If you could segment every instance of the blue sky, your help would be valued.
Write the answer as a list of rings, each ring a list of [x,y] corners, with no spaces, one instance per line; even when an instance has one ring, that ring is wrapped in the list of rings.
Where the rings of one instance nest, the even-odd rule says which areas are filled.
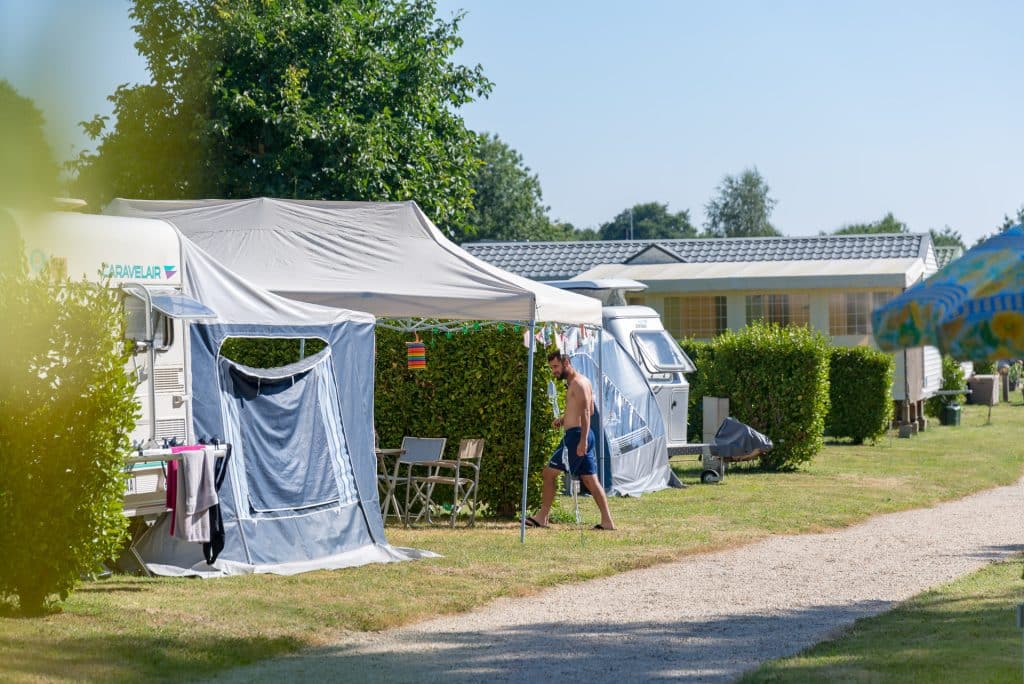
[[[552,216],[582,227],[597,226],[634,202],[667,201],[671,210],[689,209],[695,224],[704,223],[704,206],[723,177],[756,165],[779,200],[772,221],[787,235],[813,234],[853,222],[877,220],[890,210],[917,232],[950,225],[972,243],[1024,203],[1024,93],[1018,32],[1024,21],[1022,2],[666,2],[440,0],[442,17],[464,8],[462,63],[481,64],[495,87],[490,99],[468,106],[463,113],[470,128],[495,133],[520,152],[541,181]],[[0,73],[44,106],[58,153],[84,144],[73,123],[110,109],[104,98],[120,83],[147,80],[145,66],[134,50],[127,3],[119,0],[45,0],[34,3],[0,0],[0,20],[10,29],[0,45]]]

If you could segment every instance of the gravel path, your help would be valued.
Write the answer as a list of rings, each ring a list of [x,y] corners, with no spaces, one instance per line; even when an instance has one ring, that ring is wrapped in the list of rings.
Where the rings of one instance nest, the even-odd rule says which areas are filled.
[[[932,508],[879,516],[857,526],[832,533],[775,537],[737,549],[693,556],[682,561],[554,589],[526,599],[502,599],[465,614],[438,618],[382,633],[354,634],[331,646],[230,671],[218,681],[243,682],[279,682],[301,680],[393,682],[534,682],[567,678],[588,682],[615,682],[645,680],[730,681],[761,662],[796,652],[828,637],[859,618],[884,612],[900,601],[1024,549],[1023,480],[1015,485],[998,488]]]

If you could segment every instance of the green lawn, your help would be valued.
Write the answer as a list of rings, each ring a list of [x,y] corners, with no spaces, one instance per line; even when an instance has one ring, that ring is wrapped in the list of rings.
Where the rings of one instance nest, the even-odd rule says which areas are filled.
[[[1015,609],[1024,599],[1024,581],[1021,577],[1021,562],[1019,558],[1011,562],[998,563],[939,588],[917,596],[889,613],[857,621],[844,637],[820,644],[797,656],[770,662],[742,679],[747,684],[758,682],[869,682],[875,683],[934,682],[1020,682],[1022,677],[1022,632],[1016,626]]]
[[[967,406],[961,427],[935,427],[911,439],[884,439],[872,446],[828,445],[806,470],[782,475],[732,469],[723,485],[697,485],[633,499],[614,499],[612,505],[619,532],[583,532],[566,523],[549,530],[530,530],[526,545],[519,544],[518,525],[509,521],[479,523],[476,529],[387,529],[391,544],[435,550],[444,558],[286,577],[250,576],[210,581],[119,577],[85,584],[66,602],[63,613],[27,620],[0,613],[0,679],[67,678],[96,680],[159,681],[195,678],[226,668],[320,644],[348,630],[377,630],[445,612],[464,610],[500,596],[525,596],[542,588],[668,561],[685,555],[745,543],[776,533],[812,532],[852,524],[875,514],[924,506],[1016,480],[1023,473],[1024,407],[1018,404],[995,407],[991,425],[984,425],[985,409]],[[596,508],[588,499],[582,502],[587,527],[597,521]],[[685,481],[696,483],[697,469],[681,469]]]

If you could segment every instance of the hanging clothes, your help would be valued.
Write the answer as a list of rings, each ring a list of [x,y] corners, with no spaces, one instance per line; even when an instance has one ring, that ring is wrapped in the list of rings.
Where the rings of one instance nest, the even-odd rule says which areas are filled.
[[[210,541],[210,531],[209,508],[218,502],[217,492],[215,487],[214,464],[215,459],[213,447],[201,447],[197,450],[184,450],[178,472],[178,482],[175,515],[175,537],[184,541],[203,543]]]
[[[207,564],[212,565],[216,560],[225,545],[225,530],[219,502],[209,508],[210,532],[210,540],[203,544],[203,551]],[[225,457],[216,459],[215,470],[215,489],[219,492],[227,471],[232,449],[231,445],[227,443]]]
[[[169,532],[170,536],[175,536],[177,516],[178,500],[177,496],[179,485],[179,459],[168,460],[166,467],[166,507],[170,512],[171,517],[170,520]],[[191,451],[195,451],[201,449],[203,445],[195,445],[187,446],[182,445],[171,447],[171,453],[176,455]]]
[[[166,507],[170,512],[170,518],[169,535],[174,536],[175,530],[177,499],[178,471],[179,469],[177,460],[172,460],[167,462],[166,478]]]

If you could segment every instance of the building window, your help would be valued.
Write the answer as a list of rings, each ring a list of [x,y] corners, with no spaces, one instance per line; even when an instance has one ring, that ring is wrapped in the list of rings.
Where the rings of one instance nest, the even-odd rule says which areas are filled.
[[[684,297],[666,297],[664,301],[665,326],[675,338],[690,337],[704,339],[710,339],[724,332],[727,326],[726,296],[686,296]]]
[[[810,297],[806,294],[759,294],[746,296],[746,319],[748,324],[754,321],[758,320],[781,325],[808,325],[810,321],[809,310]]]
[[[829,333],[834,336],[849,335],[867,335],[872,333],[871,320],[871,314],[873,310],[883,305],[893,296],[891,292],[848,292],[831,294],[829,302]]]
[[[646,305],[645,297],[641,294],[626,294],[626,301],[628,305]]]

